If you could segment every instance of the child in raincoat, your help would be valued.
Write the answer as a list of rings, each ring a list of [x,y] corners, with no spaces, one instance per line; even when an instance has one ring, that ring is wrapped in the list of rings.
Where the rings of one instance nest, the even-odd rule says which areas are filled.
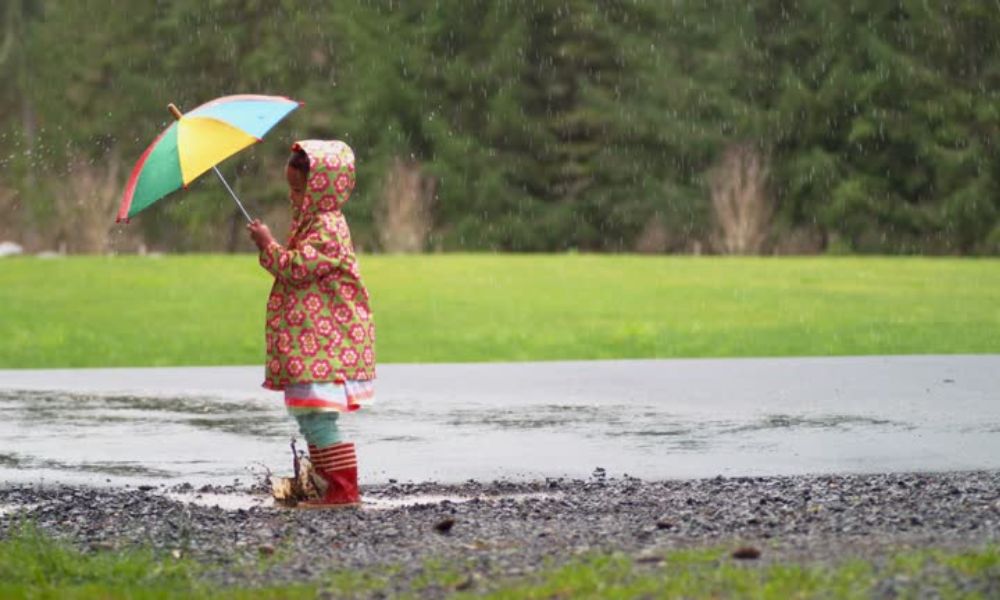
[[[355,446],[343,440],[337,425],[339,414],[356,410],[374,400],[375,359],[374,346],[375,332],[367,290],[363,284],[347,223],[341,209],[355,185],[354,153],[348,145],[339,141],[308,140],[296,142],[286,168],[293,218],[286,246],[277,243],[264,223],[256,220],[247,227],[260,252],[259,262],[275,279],[267,304],[265,388],[283,392],[286,406],[306,440],[314,470],[327,485],[320,500],[306,503],[307,507],[353,506],[360,503]]]

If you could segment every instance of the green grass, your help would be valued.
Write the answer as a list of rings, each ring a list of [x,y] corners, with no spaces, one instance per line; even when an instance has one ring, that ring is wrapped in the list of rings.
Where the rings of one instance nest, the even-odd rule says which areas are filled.
[[[377,351],[382,362],[423,362],[675,357],[717,357],[1000,352],[1000,259],[853,258],[716,258],[571,255],[427,255],[423,256],[363,256],[363,273],[371,290],[379,337]],[[49,367],[251,364],[261,363],[264,305],[270,281],[252,256],[187,256],[157,258],[127,257],[18,258],[0,260],[0,368]]]
[[[556,567],[545,567],[538,574],[516,581],[479,583],[468,593],[455,593],[455,597],[483,596],[496,599],[603,598],[753,598],[783,600],[790,598],[869,598],[891,581],[898,597],[986,598],[1000,583],[1000,547],[992,546],[964,551],[923,550],[891,554],[877,564],[859,559],[847,559],[838,564],[774,562],[769,564],[739,563],[719,549],[671,551],[660,565],[639,565],[622,555],[598,555]],[[391,580],[397,575],[393,570],[333,572],[311,583],[257,587],[223,587],[203,577],[213,566],[139,550],[84,552],[47,538],[29,526],[14,530],[6,539],[0,539],[0,598],[107,599],[202,598],[245,599],[328,597],[342,598],[392,595]],[[421,597],[431,590],[460,590],[468,578],[452,566],[429,562],[407,587],[412,597]]]
[[[547,571],[526,581],[509,585],[486,596],[496,599],[602,598],[750,598],[784,600],[796,598],[813,598],[860,599],[880,596],[901,597],[986,598],[1000,586],[1000,548],[991,547],[962,551],[929,550],[904,552],[888,556],[881,566],[861,559],[847,559],[835,565],[776,562],[762,565],[742,564],[713,549],[667,553],[663,566],[652,568],[640,568],[628,558],[614,555],[597,557]],[[884,588],[891,584],[891,592]]]

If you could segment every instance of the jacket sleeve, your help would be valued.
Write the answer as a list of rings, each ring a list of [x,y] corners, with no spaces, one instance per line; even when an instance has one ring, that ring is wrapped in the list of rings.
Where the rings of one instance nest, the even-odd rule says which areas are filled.
[[[304,284],[320,278],[339,269],[350,270],[351,257],[343,254],[341,244],[331,236],[312,231],[303,241],[287,249],[274,241],[261,251],[259,259],[260,265],[277,278],[293,284]]]

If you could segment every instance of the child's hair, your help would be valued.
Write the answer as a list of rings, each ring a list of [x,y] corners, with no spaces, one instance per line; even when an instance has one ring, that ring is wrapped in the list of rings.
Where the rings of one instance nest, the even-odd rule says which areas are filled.
[[[302,150],[294,147],[288,161],[288,165],[293,168],[301,172],[305,175],[308,175],[310,168],[310,161],[307,154]]]

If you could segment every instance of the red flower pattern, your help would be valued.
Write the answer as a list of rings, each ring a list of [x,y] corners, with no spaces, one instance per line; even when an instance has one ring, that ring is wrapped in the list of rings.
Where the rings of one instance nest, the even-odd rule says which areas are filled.
[[[321,381],[325,380],[332,370],[332,368],[327,360],[320,359],[313,363],[311,367],[311,373],[316,380]]]
[[[350,184],[349,177],[346,173],[342,173],[335,179],[335,187],[338,193],[342,193],[347,190]]]
[[[344,347],[340,353],[340,359],[343,364],[348,367],[352,367],[356,365],[359,357],[357,351],[352,347]]]
[[[293,357],[288,360],[287,366],[287,370],[290,375],[294,378],[298,377],[302,374],[305,369],[305,366],[302,358],[297,357]]]
[[[345,300],[349,301],[353,301],[358,292],[357,288],[354,284],[350,283],[345,283],[340,286],[339,293]]]
[[[283,295],[279,293],[274,293],[270,295],[267,306],[268,311],[275,311],[281,308],[283,304],[284,300]]]
[[[303,304],[310,315],[314,315],[323,308],[323,300],[317,293],[307,293],[303,301]]]
[[[300,327],[304,323],[305,319],[305,312],[298,310],[293,310],[287,314],[286,319],[287,323],[293,327]]]
[[[356,323],[351,326],[349,332],[350,339],[357,344],[362,344],[365,340],[366,334],[365,329],[360,323]]]
[[[286,354],[291,351],[292,334],[287,330],[281,331],[278,335],[277,344],[277,348],[279,352]]]
[[[329,241],[323,246],[323,251],[326,255],[333,256],[339,256],[341,252],[341,248],[340,244],[335,241]]]
[[[330,337],[334,331],[335,326],[333,320],[329,317],[323,316],[315,319],[316,330],[321,336]]]
[[[300,348],[303,354],[310,357],[315,356],[319,349],[318,344],[312,330],[306,329],[301,332],[298,337]]]
[[[323,171],[318,172],[310,178],[309,185],[310,189],[314,192],[324,192],[329,186],[329,176]]]
[[[305,265],[294,265],[291,271],[292,279],[295,281],[303,281],[307,279],[309,275],[309,271]]]
[[[341,324],[346,324],[351,320],[352,312],[347,304],[338,304],[334,306],[333,316],[336,321]]]
[[[370,312],[366,303],[358,303],[355,307],[355,311],[360,321],[368,321],[370,316]]]

